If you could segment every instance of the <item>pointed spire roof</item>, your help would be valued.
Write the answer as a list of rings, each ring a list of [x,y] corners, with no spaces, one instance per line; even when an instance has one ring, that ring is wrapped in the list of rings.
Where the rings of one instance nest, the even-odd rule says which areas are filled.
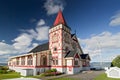
[[[59,24],[62,24],[67,25],[63,15],[61,9],[60,9],[57,16],[53,25],[55,26]]]

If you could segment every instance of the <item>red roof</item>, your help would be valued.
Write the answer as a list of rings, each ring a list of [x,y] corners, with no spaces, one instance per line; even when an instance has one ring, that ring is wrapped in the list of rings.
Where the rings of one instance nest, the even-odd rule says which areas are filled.
[[[58,14],[55,21],[53,25],[55,26],[59,24],[62,24],[66,25],[66,23],[61,10],[59,10]]]

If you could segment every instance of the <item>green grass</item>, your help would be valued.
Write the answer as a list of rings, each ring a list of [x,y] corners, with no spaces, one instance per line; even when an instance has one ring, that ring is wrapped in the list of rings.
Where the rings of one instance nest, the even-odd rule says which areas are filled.
[[[14,72],[10,73],[4,74],[0,74],[0,80],[3,79],[7,79],[14,78],[18,78],[22,76],[18,73]]]
[[[96,77],[94,80],[120,80],[120,79],[112,78],[108,78],[106,74],[104,74],[106,73],[102,74]]]

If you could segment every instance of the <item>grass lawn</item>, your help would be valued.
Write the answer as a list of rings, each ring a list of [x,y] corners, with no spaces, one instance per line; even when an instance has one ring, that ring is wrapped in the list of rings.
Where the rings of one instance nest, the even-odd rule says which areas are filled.
[[[108,78],[106,74],[104,74],[106,73],[102,74],[96,77],[94,80],[120,80],[120,79],[112,78]]]
[[[14,72],[10,73],[4,74],[0,74],[0,80],[3,79],[7,79],[14,78],[18,78],[22,76],[18,73]]]

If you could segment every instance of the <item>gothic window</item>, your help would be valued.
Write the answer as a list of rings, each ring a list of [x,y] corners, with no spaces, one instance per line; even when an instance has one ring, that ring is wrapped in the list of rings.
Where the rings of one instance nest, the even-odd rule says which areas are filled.
[[[74,63],[74,65],[78,65],[78,60],[75,60]]]
[[[21,65],[25,65],[25,57],[22,57],[21,60]]]
[[[58,59],[56,59],[56,65],[58,65]]]
[[[47,64],[47,57],[43,55],[42,57],[41,55],[41,64],[42,66],[46,66]]]
[[[28,59],[27,64],[29,65],[33,65],[33,61],[32,56],[28,56]]]
[[[17,58],[16,61],[16,65],[19,65],[19,58]]]
[[[53,65],[58,65],[58,58],[54,58],[53,61]]]
[[[86,67],[86,61],[83,61],[83,67]]]
[[[74,65],[79,65],[79,61],[78,58],[75,58],[74,63]]]
[[[43,58],[43,65],[47,65],[47,60],[45,55]]]
[[[55,60],[53,58],[53,65],[55,65]]]

